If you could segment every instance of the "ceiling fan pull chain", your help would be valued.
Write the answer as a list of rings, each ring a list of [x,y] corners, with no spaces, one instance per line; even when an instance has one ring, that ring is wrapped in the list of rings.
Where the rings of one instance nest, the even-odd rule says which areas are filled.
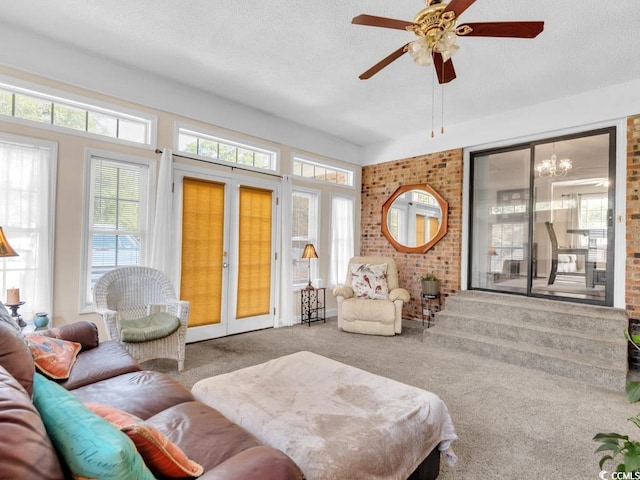
[[[441,86],[442,90],[441,95],[441,134],[445,134],[444,123],[444,96],[445,88],[443,83]]]
[[[435,98],[435,71],[434,73],[431,77],[432,81],[432,99],[431,106],[432,104],[431,121],[431,138],[434,138],[435,135],[434,130],[434,124]]]

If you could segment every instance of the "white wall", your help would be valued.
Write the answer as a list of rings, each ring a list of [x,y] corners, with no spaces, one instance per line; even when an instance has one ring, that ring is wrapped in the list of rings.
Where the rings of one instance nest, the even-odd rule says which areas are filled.
[[[360,164],[360,147],[336,137],[274,116],[270,114],[203,91],[93,56],[20,30],[0,22],[0,65],[4,65],[118,98],[204,122],[299,149],[356,164]]]
[[[549,101],[532,107],[481,119],[470,123],[447,126],[445,134],[430,138],[427,131],[425,134],[404,137],[388,142],[366,146],[362,152],[363,165],[367,165],[453,149],[473,147],[498,142],[502,145],[519,143],[534,136],[558,136],[557,132],[569,129],[582,131],[591,129],[593,125],[622,119],[640,113],[640,79],[630,82],[621,84],[582,94]]]

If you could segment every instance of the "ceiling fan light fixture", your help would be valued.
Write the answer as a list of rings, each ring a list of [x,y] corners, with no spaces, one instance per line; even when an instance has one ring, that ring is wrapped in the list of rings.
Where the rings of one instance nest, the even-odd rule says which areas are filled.
[[[430,66],[432,61],[432,50],[426,37],[421,37],[416,40],[409,43],[408,48],[408,52],[416,64],[423,66]]]

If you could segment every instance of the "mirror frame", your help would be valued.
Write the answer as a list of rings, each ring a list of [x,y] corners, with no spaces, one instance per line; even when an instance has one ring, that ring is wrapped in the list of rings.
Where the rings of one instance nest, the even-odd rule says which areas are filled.
[[[396,190],[382,206],[382,211],[381,230],[383,235],[393,246],[398,252],[405,253],[425,253],[447,234],[448,228],[448,202],[428,184],[413,184],[398,187]],[[387,227],[387,216],[393,202],[399,197],[410,190],[421,190],[433,196],[436,200],[442,212],[442,220],[438,230],[431,240],[425,244],[419,246],[413,247],[406,246],[397,242]]]

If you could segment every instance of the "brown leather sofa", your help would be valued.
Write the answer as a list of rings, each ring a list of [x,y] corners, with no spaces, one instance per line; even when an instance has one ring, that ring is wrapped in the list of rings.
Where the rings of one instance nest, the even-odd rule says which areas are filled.
[[[254,436],[213,409],[195,400],[190,391],[168,376],[155,371],[144,371],[118,343],[108,341],[99,343],[96,325],[89,322],[80,322],[58,328],[58,338],[79,342],[82,346],[68,380],[59,383],[84,402],[97,402],[121,409],[141,418],[158,429],[183,450],[188,457],[202,465],[205,473],[200,478],[206,480],[274,479],[301,480],[305,477],[295,463],[281,451],[262,445]],[[33,358],[20,333],[0,318],[0,478],[23,479],[56,479],[71,478],[70,473],[54,449],[40,417],[31,400],[33,379],[35,370]],[[50,330],[41,333],[51,336]]]

